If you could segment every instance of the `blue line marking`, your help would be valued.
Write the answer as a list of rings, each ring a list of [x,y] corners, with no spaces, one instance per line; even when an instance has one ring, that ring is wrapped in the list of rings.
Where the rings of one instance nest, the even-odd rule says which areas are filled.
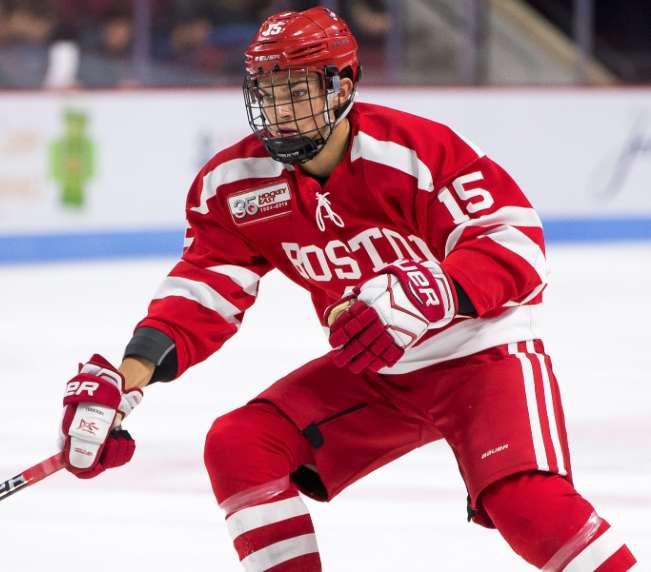
[[[184,233],[184,229],[169,229],[132,232],[123,231],[56,234],[13,235],[0,236],[0,264],[121,258],[159,256],[181,256]],[[615,218],[611,219],[555,219],[543,220],[543,226],[547,242],[581,242],[651,240],[651,218]]]
[[[549,220],[543,219],[543,228],[547,242],[587,242],[608,241],[641,240],[651,239],[651,218],[614,218],[612,219],[553,219]]]
[[[185,229],[174,230],[166,230],[131,232],[97,232],[65,234],[0,236],[0,263],[44,262],[49,261],[104,259],[129,257],[168,256],[181,255]]]

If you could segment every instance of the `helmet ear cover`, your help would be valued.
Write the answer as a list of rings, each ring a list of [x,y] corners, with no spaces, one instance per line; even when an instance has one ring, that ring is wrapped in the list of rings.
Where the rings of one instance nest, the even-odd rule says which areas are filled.
[[[323,75],[324,79],[324,92],[327,93],[339,94],[341,90],[340,78],[339,73],[338,67],[334,65],[324,66],[324,71]]]

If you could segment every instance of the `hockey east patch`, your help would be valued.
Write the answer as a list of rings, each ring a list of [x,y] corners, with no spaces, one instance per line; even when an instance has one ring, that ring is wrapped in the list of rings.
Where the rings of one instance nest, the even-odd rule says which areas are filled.
[[[245,225],[288,214],[291,212],[291,192],[288,183],[283,182],[272,185],[245,191],[229,196],[227,200],[233,220],[237,225]]]

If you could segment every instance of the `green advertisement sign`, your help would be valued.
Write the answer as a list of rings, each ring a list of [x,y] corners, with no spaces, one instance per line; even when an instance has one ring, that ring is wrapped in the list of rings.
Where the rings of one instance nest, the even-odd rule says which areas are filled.
[[[85,190],[86,184],[93,178],[95,169],[95,145],[87,136],[88,115],[79,111],[67,110],[64,115],[65,131],[63,136],[50,144],[50,176],[60,185],[60,203],[66,207],[83,207],[86,201]]]

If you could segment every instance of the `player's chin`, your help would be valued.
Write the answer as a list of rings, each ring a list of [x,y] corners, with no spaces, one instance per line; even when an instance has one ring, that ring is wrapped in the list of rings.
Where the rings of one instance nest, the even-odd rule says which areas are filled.
[[[307,137],[316,140],[321,139],[324,135],[324,129],[315,127],[314,124],[301,129],[299,125],[299,130],[298,134],[302,137]]]

